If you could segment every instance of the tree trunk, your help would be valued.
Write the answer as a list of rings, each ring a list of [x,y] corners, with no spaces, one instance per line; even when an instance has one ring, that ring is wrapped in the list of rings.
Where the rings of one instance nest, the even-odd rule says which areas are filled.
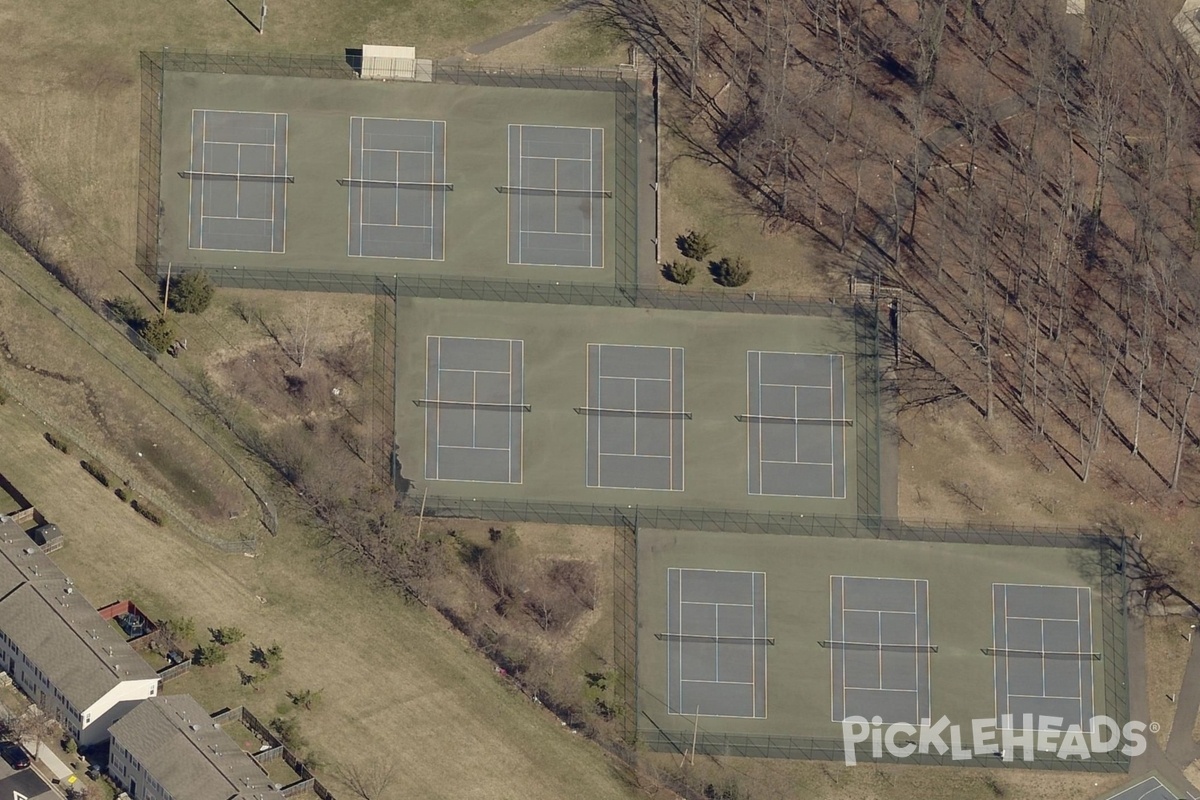
[[[1184,448],[1187,436],[1187,420],[1191,402],[1195,394],[1198,382],[1200,382],[1200,360],[1198,360],[1183,406],[1179,431],[1174,467],[1169,487],[1171,491],[1177,490],[1179,481]]]

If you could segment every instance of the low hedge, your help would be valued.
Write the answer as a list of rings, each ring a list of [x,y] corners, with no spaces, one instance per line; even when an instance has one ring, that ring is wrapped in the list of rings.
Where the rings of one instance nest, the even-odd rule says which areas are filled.
[[[106,487],[110,487],[110,479],[107,473],[99,466],[88,461],[84,460],[80,462],[80,466],[93,477],[102,485]]]
[[[65,454],[70,452],[70,443],[52,433],[47,431],[44,435],[45,440],[51,445]]]
[[[140,500],[134,499],[131,504],[134,509],[145,518],[156,525],[161,526],[163,522],[162,512],[144,500]]]

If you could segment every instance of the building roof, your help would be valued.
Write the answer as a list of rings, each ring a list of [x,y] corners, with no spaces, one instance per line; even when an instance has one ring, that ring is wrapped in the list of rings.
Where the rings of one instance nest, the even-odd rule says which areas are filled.
[[[120,683],[131,680],[155,680],[156,672],[126,642],[123,636],[100,616],[88,600],[76,590],[71,581],[27,535],[19,524],[0,514],[0,629],[77,711],[82,713]]]
[[[130,756],[176,800],[229,800],[234,797],[261,800],[282,800],[283,795],[273,788],[264,770],[213,721],[196,700],[187,695],[156,696],[142,702],[109,729],[113,741],[129,752]]]

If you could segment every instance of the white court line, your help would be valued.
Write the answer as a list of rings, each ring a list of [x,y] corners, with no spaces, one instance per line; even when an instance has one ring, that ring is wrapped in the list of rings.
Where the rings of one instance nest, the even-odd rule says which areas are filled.
[[[517,226],[517,263],[523,263],[522,250],[522,238],[524,233],[523,220],[523,206],[519,194],[516,200],[518,213]],[[518,124],[518,165],[517,186],[523,186],[524,126]],[[510,138],[511,136],[511,125],[510,127]],[[511,148],[511,137],[509,147]],[[599,482],[599,472],[597,478]]]
[[[687,679],[681,678],[679,682],[684,683],[713,684],[732,685],[748,685],[753,686],[754,682],[723,680]]]
[[[714,644],[714,675],[718,684],[720,681],[719,669],[720,661],[719,655],[720,649],[720,644],[717,640]],[[719,604],[714,607],[714,638],[719,639],[719,614],[720,606]]]
[[[679,391],[680,406],[677,410],[675,406],[674,357],[676,350],[672,349],[670,361],[671,372],[669,408],[673,411],[682,411],[686,409],[686,373],[685,350],[679,347],[680,373],[681,377]],[[681,483],[677,490],[674,483],[674,462],[671,471],[671,488],[679,491],[686,491],[686,425],[681,423],[679,444]],[[675,418],[668,419],[670,435],[670,454],[675,455]],[[753,590],[754,581],[752,577],[751,585]]]
[[[447,368],[440,371],[450,373],[469,373],[486,374],[507,375],[512,374],[510,370],[478,370],[454,368]]]
[[[903,611],[887,610],[867,609],[851,608],[850,611],[879,614],[881,615],[885,614],[898,615],[916,616],[917,611]],[[914,580],[914,587],[916,586],[916,582]]]
[[[1008,652],[1010,646],[1007,603],[1008,598],[1007,593],[1008,587],[1004,585],[1002,594],[1003,603],[1002,610],[1004,614],[1005,652],[1004,658],[1005,664],[1005,706],[1007,713],[1011,715],[1011,664]]]
[[[200,219],[199,248],[204,250],[204,228],[203,221],[205,217],[204,210],[204,205],[206,193],[206,181],[201,177],[200,188]],[[202,127],[201,172],[207,172],[207,110],[202,113]]]
[[[234,217],[217,215],[203,215],[201,219],[215,219],[237,221],[269,222],[274,220],[272,217],[265,218],[253,217],[242,217],[238,216]],[[255,252],[253,251],[245,251],[248,252]]]
[[[766,386],[782,388],[808,388],[829,390],[834,387],[831,385],[819,385],[797,384],[790,384],[767,382],[761,382],[761,386],[768,387]]]
[[[754,604],[755,594],[755,582],[753,574],[751,580],[751,629],[750,634],[752,639],[757,638],[757,621]],[[751,679],[750,685],[755,687],[757,678],[757,647],[752,645],[750,649],[751,651],[751,669],[750,673]],[[757,716],[757,692],[751,690],[751,710],[753,715]],[[744,604],[729,604],[731,605],[744,606]]]
[[[683,649],[682,642],[679,642],[677,647],[679,663],[678,666],[678,675],[679,683],[678,692],[680,707],[682,712],[683,700]],[[679,568],[677,585],[679,594],[677,600],[679,603],[679,612],[678,621],[680,628],[680,633],[683,633],[682,599],[684,595],[683,588],[683,584],[684,570]]]
[[[442,407],[440,404],[435,407],[435,423],[437,434],[437,439],[438,445],[435,449],[435,474],[440,480],[441,422],[441,413]],[[442,351],[443,337],[437,336],[437,365],[436,392],[433,396],[439,399],[441,398],[440,382],[441,378]]]
[[[1088,589],[1090,592],[1090,587],[1063,585],[1031,584],[1014,583],[997,583],[993,586],[1019,587],[1034,588],[1067,589],[1075,590],[1084,589]]]
[[[847,684],[845,688],[851,691],[857,690],[862,691],[896,693],[910,694],[919,693],[919,689],[901,689],[893,688],[883,689],[882,687],[870,686],[856,686]]]
[[[797,461],[786,461],[767,459],[761,459],[761,463],[766,464],[806,465],[807,466],[832,466],[834,462],[819,462]]]
[[[1067,696],[1047,695],[1043,694],[1039,695],[1015,694],[1011,694],[1010,698],[1038,699],[1073,700],[1079,700],[1079,696]]]
[[[284,174],[288,174],[287,169],[289,154],[288,150],[290,131],[288,123],[288,115],[284,113],[276,113],[273,118],[272,139],[272,166],[274,167],[276,159],[275,146],[278,136],[278,125],[279,117],[282,116],[284,121]],[[287,185],[286,183],[272,189],[272,235],[271,248],[274,253],[276,214],[274,202],[276,191],[283,191],[283,201],[282,218],[278,223],[284,226],[280,252],[286,252],[286,238],[287,234],[286,217],[286,207]]]
[[[670,456],[634,453],[624,453],[598,452],[598,455],[603,456],[628,458],[649,459],[670,459]],[[622,487],[606,487],[609,488],[624,488]],[[662,491],[660,488],[656,491]]]
[[[833,455],[836,449],[835,444],[835,439],[837,431],[835,426],[831,424],[829,428],[831,461],[831,470],[830,474],[831,482],[831,493],[836,492],[836,466]],[[830,382],[829,397],[829,413],[831,418],[842,418],[837,413],[834,407],[833,378],[833,366],[834,358],[831,354],[829,361]],[[799,393],[797,389],[796,394],[796,407],[797,417],[800,417],[799,398]],[[797,424],[796,430],[798,438],[799,427]]]
[[[638,381],[649,381],[670,383],[672,378],[642,377],[634,377],[623,375],[610,375],[600,374],[598,377],[603,380]],[[616,345],[620,347],[626,347],[623,345]],[[672,350],[680,348],[671,347]]]
[[[364,152],[391,153],[397,154],[401,153],[421,155],[436,155],[435,149],[414,150],[387,148],[383,148],[363,147]]]
[[[499,447],[487,447],[475,445],[443,445],[439,444],[437,449],[454,450],[467,450],[493,452],[509,452],[509,448]],[[493,482],[501,482],[499,481],[490,481]]]
[[[589,158],[559,157],[528,155],[524,156],[524,158],[530,160],[566,161],[570,161],[585,162],[590,164],[593,160]]]
[[[394,229],[398,228],[403,229],[431,230],[431,227],[426,225],[411,225],[395,223],[363,223],[363,228],[383,228]],[[409,257],[408,260],[430,260],[428,259],[417,259]],[[407,257],[395,257],[400,260]]]
[[[1044,617],[1033,617],[1012,615],[1007,619],[1020,620],[1053,621],[1071,622],[1079,624],[1083,621],[1079,618]]]

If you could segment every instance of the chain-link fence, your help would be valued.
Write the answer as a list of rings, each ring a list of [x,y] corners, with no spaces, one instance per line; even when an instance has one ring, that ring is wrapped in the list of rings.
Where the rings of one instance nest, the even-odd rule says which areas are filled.
[[[1096,711],[1122,723],[1129,719],[1129,689],[1127,680],[1125,538],[1079,530],[997,528],[965,530],[961,538],[946,536],[952,526],[907,525],[893,521],[875,527],[882,538],[922,541],[969,541],[975,543],[1081,548],[1090,550],[1094,556],[1089,568],[1098,569],[1102,612],[1100,627],[1104,684],[1103,705]],[[707,730],[708,721],[697,722],[695,730],[667,731],[657,726],[649,715],[640,715],[638,699],[626,700],[625,713],[633,714],[638,723],[636,742],[655,751],[682,753],[693,751],[705,755],[843,761],[847,757],[843,740],[780,734],[750,735]],[[993,753],[970,753],[970,758],[954,759],[952,752],[939,753],[933,748],[900,758],[884,749],[880,756],[874,756],[870,740],[855,747],[858,762],[969,766],[988,768],[1025,768],[1086,772],[1128,772],[1131,759],[1118,748],[1107,752],[1092,752],[1088,758],[1058,758],[1055,752],[1028,750],[1033,760],[1025,761],[1026,752],[1018,747],[1011,762],[1004,762]],[[619,562],[627,573],[616,583],[637,582],[636,559],[631,567],[624,561]],[[666,706],[666,700],[644,684],[638,684],[638,691]],[[971,750],[970,731],[963,731],[965,750]],[[622,602],[617,594],[615,607]],[[630,546],[619,542],[617,548]],[[636,533],[633,546],[636,553]]]
[[[627,518],[615,528],[614,555],[613,657],[616,670],[615,700],[618,708],[618,717],[622,739],[631,745],[636,739],[638,714],[637,655],[638,604],[637,599],[637,530],[635,521]]]
[[[150,277],[159,278],[162,207],[160,195],[163,108],[165,75],[169,72],[232,74],[284,77],[352,79],[358,76],[355,66],[362,54],[349,50],[342,55],[318,55],[192,51],[164,49],[160,52],[141,52],[141,112],[137,264]],[[615,284],[590,304],[616,304],[616,288],[629,288],[636,284],[639,83],[635,70],[508,66],[499,67],[459,64],[436,64],[433,82],[482,86],[557,89],[614,92],[616,184],[613,188],[615,212]],[[240,265],[174,264],[176,272],[206,269],[220,285],[248,288],[372,293],[378,274],[332,270],[248,269]],[[467,295],[478,293],[481,299],[518,299],[499,281],[416,280],[411,296],[452,296]],[[571,302],[588,303],[586,290],[572,296]],[[539,290],[530,289],[533,298]]]
[[[370,401],[370,446],[372,466],[376,473],[394,485],[398,479],[395,451],[396,386],[396,296],[385,284],[378,283],[375,298],[372,332],[372,352],[369,393]]]
[[[701,531],[943,543],[992,544],[1032,547],[1095,548],[1113,540],[1105,532],[1015,525],[979,525],[967,522],[909,522],[878,517],[832,516],[779,512],[758,512],[731,509],[642,506],[619,506],[499,499],[471,499],[430,495],[425,498],[425,516],[456,518],[472,518],[500,521],[615,526],[635,517],[641,529],[689,530]]]

